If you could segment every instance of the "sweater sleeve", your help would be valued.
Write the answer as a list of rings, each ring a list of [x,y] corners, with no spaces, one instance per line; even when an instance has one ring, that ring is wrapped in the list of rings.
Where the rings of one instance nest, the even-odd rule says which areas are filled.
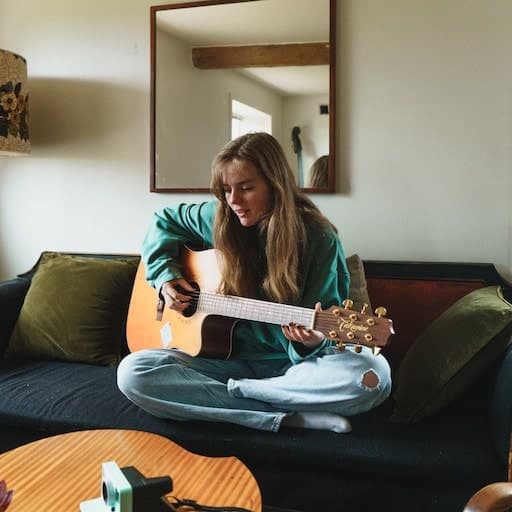
[[[302,305],[309,308],[314,308],[316,302],[320,302],[324,310],[333,305],[340,305],[344,299],[348,297],[350,278],[342,245],[337,235],[329,230],[312,237],[309,253],[305,262],[304,271]],[[288,343],[288,356],[293,363],[299,362],[318,353],[323,348],[332,342],[325,340],[313,350],[309,350],[299,343]]]
[[[151,285],[158,290],[167,281],[182,277],[182,267],[179,260],[180,248],[185,245],[207,249],[211,248],[213,243],[213,223],[216,207],[216,201],[197,204],[181,204],[173,208],[164,208],[156,213],[143,241],[142,248],[142,258],[146,271],[146,278]]]

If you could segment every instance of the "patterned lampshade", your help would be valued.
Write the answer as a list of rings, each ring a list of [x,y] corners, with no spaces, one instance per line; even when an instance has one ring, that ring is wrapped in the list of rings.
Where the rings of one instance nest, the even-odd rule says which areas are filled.
[[[30,152],[30,145],[28,125],[29,119],[28,109],[27,72],[26,60],[21,56],[5,50],[0,49],[0,155],[22,155]]]

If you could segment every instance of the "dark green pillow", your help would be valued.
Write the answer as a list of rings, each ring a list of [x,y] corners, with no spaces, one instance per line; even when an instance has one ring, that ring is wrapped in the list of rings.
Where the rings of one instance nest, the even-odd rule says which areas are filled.
[[[55,253],[44,253],[34,275],[9,343],[6,354],[6,358],[41,359],[53,359],[104,365],[113,365],[119,362],[125,341],[125,324],[138,258],[128,259],[107,259],[66,255]]]
[[[512,331],[512,305],[505,300],[498,286],[489,286],[471,292],[458,301],[431,323],[417,338],[405,356],[399,368],[394,394],[394,412],[391,420],[412,423],[432,415],[448,404],[489,368],[510,342]]]

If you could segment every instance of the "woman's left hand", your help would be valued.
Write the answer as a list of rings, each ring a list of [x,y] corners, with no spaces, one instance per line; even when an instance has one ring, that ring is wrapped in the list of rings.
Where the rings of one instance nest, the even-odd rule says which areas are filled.
[[[307,327],[291,324],[290,325],[282,326],[282,331],[284,335],[288,340],[300,342],[305,346],[309,348],[314,348],[321,344],[325,337],[325,336],[322,332],[306,328]],[[321,311],[321,305],[319,301],[315,306],[315,311]]]

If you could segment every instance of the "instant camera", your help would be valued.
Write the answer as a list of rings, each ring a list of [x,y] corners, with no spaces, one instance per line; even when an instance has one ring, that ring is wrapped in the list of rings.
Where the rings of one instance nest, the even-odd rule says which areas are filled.
[[[134,467],[119,468],[115,461],[111,461],[102,463],[101,497],[80,503],[80,512],[169,512],[169,508],[163,498],[167,494],[173,489],[173,483],[171,477],[167,476],[147,478]]]

